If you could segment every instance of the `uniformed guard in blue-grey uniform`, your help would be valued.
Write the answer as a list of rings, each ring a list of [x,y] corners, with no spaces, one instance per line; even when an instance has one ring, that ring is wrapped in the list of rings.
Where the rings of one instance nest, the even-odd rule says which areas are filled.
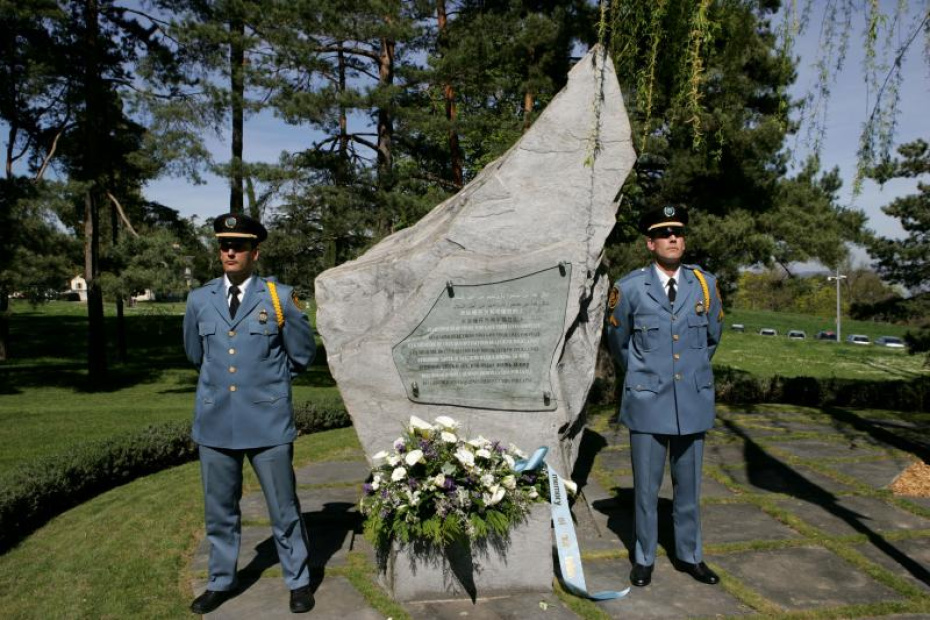
[[[667,455],[671,464],[676,567],[704,583],[715,584],[720,578],[703,562],[700,516],[700,496],[704,435],[715,423],[714,383],[711,361],[722,333],[723,309],[715,277],[697,266],[682,264],[689,213],[683,206],[669,205],[646,212],[639,223],[654,261],[650,266],[632,272],[616,282],[608,298],[608,340],[612,354],[625,373],[619,419],[629,428],[634,479],[635,529],[634,565],[630,577],[634,586],[650,584],[658,540],[657,506]]]
[[[190,610],[201,615],[211,612],[234,594],[241,532],[242,461],[248,457],[262,486],[272,524],[273,535],[285,581],[290,590],[290,610],[295,613],[308,612],[314,605],[308,565],[308,544],[297,496],[292,460],[292,443],[297,436],[292,413],[291,378],[311,364],[316,351],[311,326],[291,288],[254,274],[260,244],[268,235],[260,222],[243,215],[228,213],[214,220],[224,275],[189,293],[183,327],[186,355],[199,369],[192,439],[198,444],[204,493],[206,532],[210,546],[209,579],[206,591],[194,600]]]

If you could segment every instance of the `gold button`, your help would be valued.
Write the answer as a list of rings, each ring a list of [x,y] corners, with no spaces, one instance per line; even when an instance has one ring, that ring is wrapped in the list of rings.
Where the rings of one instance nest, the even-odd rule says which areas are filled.
[[[237,370],[238,369],[234,366],[230,366],[229,368],[229,372],[231,373],[235,373]]]
[[[679,339],[679,335],[677,334],[675,334],[671,337],[673,337],[673,341],[676,341],[676,343]]]
[[[228,332],[228,336],[230,337],[234,337],[236,334],[237,333],[233,330],[231,330]]]
[[[675,373],[674,377],[676,381],[680,381],[682,377],[683,376],[679,373]]]
[[[229,391],[232,392],[233,392],[237,391],[237,387],[236,385],[232,385],[229,387]]]
[[[230,355],[234,355],[236,352],[237,351],[233,348],[230,348],[228,351],[228,352]]]
[[[675,353],[673,356],[676,361],[680,359],[680,355],[679,353]]]

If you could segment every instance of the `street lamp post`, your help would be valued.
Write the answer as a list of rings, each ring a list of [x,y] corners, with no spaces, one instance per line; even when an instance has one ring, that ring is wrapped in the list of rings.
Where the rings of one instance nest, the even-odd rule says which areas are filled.
[[[839,274],[839,267],[837,267],[836,276],[828,276],[828,281],[835,281],[836,285],[836,339],[839,344],[841,341],[841,293],[840,286],[841,280],[846,279],[847,276]]]

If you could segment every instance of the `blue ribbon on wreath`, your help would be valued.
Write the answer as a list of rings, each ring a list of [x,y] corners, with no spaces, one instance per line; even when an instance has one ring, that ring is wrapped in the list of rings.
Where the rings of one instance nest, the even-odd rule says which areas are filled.
[[[630,588],[620,591],[605,591],[588,593],[584,575],[580,551],[563,480],[553,468],[546,466],[550,484],[551,515],[554,526],[562,583],[566,590],[578,596],[592,600],[609,600],[623,598],[629,593]],[[544,446],[537,449],[529,459],[518,461],[514,468],[517,472],[534,471],[545,465],[545,457],[549,448]]]

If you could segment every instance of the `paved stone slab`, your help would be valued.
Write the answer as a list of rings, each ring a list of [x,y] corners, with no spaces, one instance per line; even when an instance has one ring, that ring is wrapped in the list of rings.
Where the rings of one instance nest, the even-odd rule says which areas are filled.
[[[674,569],[666,557],[659,557],[656,562],[652,583],[644,588],[633,587],[626,598],[596,603],[599,608],[613,618],[661,618],[676,619],[692,616],[734,616],[750,614],[752,610],[741,603],[720,587],[699,583],[689,576]],[[585,561],[584,568],[586,581],[590,591],[609,590],[621,590],[629,586],[629,575],[631,564],[614,560]]]
[[[881,455],[884,451],[882,447],[861,440],[841,441],[796,440],[788,442],[773,442],[771,446],[795,456],[807,459],[838,458],[871,458]]]
[[[347,554],[351,549],[355,535],[351,529],[328,527],[308,527],[310,558],[311,568],[322,568],[328,566],[340,566],[345,563]],[[260,574],[269,568],[278,566],[279,562],[276,548],[274,544],[272,532],[270,526],[245,526],[242,530],[238,565],[239,570]],[[201,542],[191,562],[191,570],[199,573],[206,574],[209,562],[209,542],[204,538]]]
[[[876,498],[857,496],[837,497],[834,501],[821,504],[800,499],[790,499],[777,502],[779,507],[789,510],[809,524],[832,536],[840,536],[898,530],[930,529],[930,520],[915,515],[892,506]]]
[[[257,618],[273,620],[279,618],[293,619],[295,617],[289,610],[289,591],[281,578],[258,579],[238,596],[225,602],[220,608],[204,617],[213,620],[244,620]],[[344,577],[326,577],[315,592],[316,605],[308,617],[323,620],[383,620],[383,615],[371,608]],[[206,582],[199,582],[194,589],[197,594],[203,591]]]
[[[755,466],[745,464],[723,467],[724,472],[732,478],[734,482],[743,486],[753,493],[778,493],[803,497],[829,496],[852,491],[851,487],[829,477],[802,466],[789,466],[777,460],[768,460]]]
[[[702,533],[705,544],[716,544],[742,542],[756,540],[778,540],[796,538],[800,536],[797,532],[779,522],[754,505],[748,504],[719,504],[703,506],[701,510]]]
[[[352,513],[357,513],[357,505],[360,495],[360,488],[353,486],[348,487],[298,488],[298,494],[302,511],[308,520],[326,520],[355,519]],[[264,497],[261,491],[243,496],[240,505],[243,520],[268,521],[268,515]]]
[[[439,601],[420,603],[408,603],[404,607],[414,620],[449,620],[465,618],[472,620],[523,620],[529,618],[545,620],[570,620],[579,617],[570,610],[551,592],[534,594],[530,593],[491,599],[477,599],[474,603],[470,601]]]
[[[845,561],[825,549],[817,547],[798,548],[767,551],[754,551],[714,556],[712,560],[747,586],[757,591],[774,603],[788,610],[805,610],[847,605],[873,603],[882,601],[901,600],[901,596],[894,591],[875,581]]]
[[[875,540],[867,544],[856,546],[855,549],[871,560],[898,576],[926,589],[930,589],[930,538],[913,539],[896,541],[888,541],[883,539]]]
[[[858,480],[875,488],[885,488],[892,483],[899,474],[912,464],[911,459],[903,457],[892,457],[887,459],[875,460],[867,460],[844,463],[835,463],[828,465],[833,469]]]
[[[629,450],[606,450],[599,452],[596,458],[596,466],[602,469],[609,470],[628,470],[632,468],[631,459],[631,455]]]
[[[298,485],[312,485],[338,483],[361,483],[369,476],[370,468],[366,461],[361,461],[338,461],[314,463],[299,469],[295,472]]]
[[[708,464],[725,466],[743,463],[745,458],[745,449],[742,442],[733,442],[722,444],[705,444],[704,457],[704,463]]]

